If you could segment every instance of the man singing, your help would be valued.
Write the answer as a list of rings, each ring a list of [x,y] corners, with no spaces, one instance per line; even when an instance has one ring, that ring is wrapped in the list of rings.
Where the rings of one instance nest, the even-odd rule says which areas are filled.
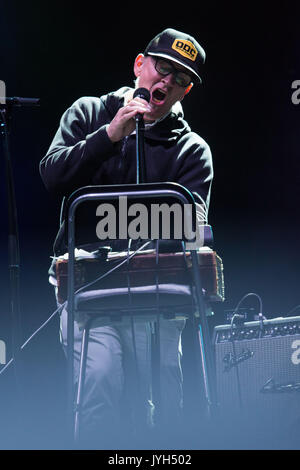
[[[46,188],[53,193],[63,198],[82,186],[136,183],[136,149],[135,116],[139,113],[143,115],[145,126],[144,138],[147,182],[175,182],[184,186],[193,193],[195,200],[205,208],[202,217],[206,220],[213,174],[211,152],[206,142],[192,130],[184,119],[181,102],[191,90],[194,84],[201,83],[201,71],[205,58],[205,52],[196,40],[188,34],[169,28],[158,34],[136,58],[134,62],[135,88],[146,88],[150,93],[149,103],[141,98],[133,96],[134,88],[124,87],[100,97],[82,97],[69,107],[62,116],[59,128],[46,155],[41,161],[40,172]],[[85,446],[92,448],[116,447],[120,436],[122,408],[125,392],[128,401],[134,394],[130,394],[130,363],[134,361],[132,330],[124,325],[91,328],[82,415],[82,433]],[[181,334],[184,327],[184,320],[168,321],[162,319],[160,324],[161,386],[165,436],[180,426],[182,403]],[[145,423],[155,408],[150,392],[149,324],[135,323],[134,328],[141,399],[145,409]],[[75,332],[75,381],[77,375],[82,332],[76,327]],[[55,256],[66,252],[62,235],[64,228],[62,224],[54,245]],[[67,313],[65,308],[61,314],[61,335],[63,346],[66,347],[66,333]],[[128,248],[117,241],[110,243],[114,251]],[[55,284],[54,274],[51,270],[51,282]]]

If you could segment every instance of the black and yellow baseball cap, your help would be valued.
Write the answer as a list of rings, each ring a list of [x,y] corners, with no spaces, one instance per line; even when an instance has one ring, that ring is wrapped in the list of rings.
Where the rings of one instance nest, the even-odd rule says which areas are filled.
[[[204,50],[196,40],[190,35],[171,28],[167,28],[152,39],[144,51],[144,56],[148,55],[162,57],[178,63],[191,71],[196,78],[198,82],[203,83],[200,75],[202,67],[205,61],[206,55]]]

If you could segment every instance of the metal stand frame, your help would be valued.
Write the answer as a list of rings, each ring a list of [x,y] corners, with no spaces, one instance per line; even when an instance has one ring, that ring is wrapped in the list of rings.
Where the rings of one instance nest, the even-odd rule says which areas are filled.
[[[75,439],[79,434],[79,422],[80,406],[82,395],[82,386],[78,387],[74,414],[74,398],[75,394],[74,373],[74,308],[75,300],[74,296],[75,290],[74,274],[75,262],[75,212],[79,205],[87,201],[98,201],[105,202],[115,200],[122,196],[135,199],[144,199],[171,197],[181,204],[195,204],[193,196],[186,188],[174,183],[154,183],[150,184],[111,186],[98,186],[81,188],[73,193],[68,200],[66,213],[67,221],[67,241],[69,257],[68,268],[68,303],[67,348],[67,379],[69,414],[71,430],[75,430]],[[198,259],[196,250],[191,250],[192,267],[195,289],[196,303],[199,314],[199,339],[201,354],[201,360],[207,408],[210,416],[216,403],[215,398],[215,380],[213,354],[205,308]],[[88,336],[88,328],[83,339],[81,363],[80,379],[84,381],[84,374]]]

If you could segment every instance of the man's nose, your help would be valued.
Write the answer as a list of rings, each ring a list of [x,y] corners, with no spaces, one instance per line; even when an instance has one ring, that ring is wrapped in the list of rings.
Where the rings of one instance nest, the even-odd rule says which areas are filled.
[[[163,77],[162,80],[163,82],[169,85],[174,85],[175,83],[175,78],[172,72],[171,73]]]

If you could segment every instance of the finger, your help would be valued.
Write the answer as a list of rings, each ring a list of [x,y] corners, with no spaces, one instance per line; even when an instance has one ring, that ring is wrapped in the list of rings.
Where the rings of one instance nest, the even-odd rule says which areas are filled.
[[[145,99],[138,97],[137,97],[133,98],[134,99],[128,101],[128,105],[130,103],[138,103],[142,104],[146,106],[148,105],[148,101],[145,100]]]
[[[119,122],[124,123],[128,120],[135,116],[138,113],[143,113],[146,111],[143,109],[133,107],[135,108],[128,108],[123,110],[118,119]]]
[[[140,108],[133,108],[131,109],[129,111],[129,109],[124,112],[122,116],[119,120],[121,126],[124,125],[126,125],[127,122],[134,118],[138,114],[144,115],[147,110]]]
[[[139,112],[145,112],[150,111],[150,106],[145,100],[141,100],[137,98],[135,99],[130,101],[125,108],[128,107],[132,108],[133,107],[139,110]]]

